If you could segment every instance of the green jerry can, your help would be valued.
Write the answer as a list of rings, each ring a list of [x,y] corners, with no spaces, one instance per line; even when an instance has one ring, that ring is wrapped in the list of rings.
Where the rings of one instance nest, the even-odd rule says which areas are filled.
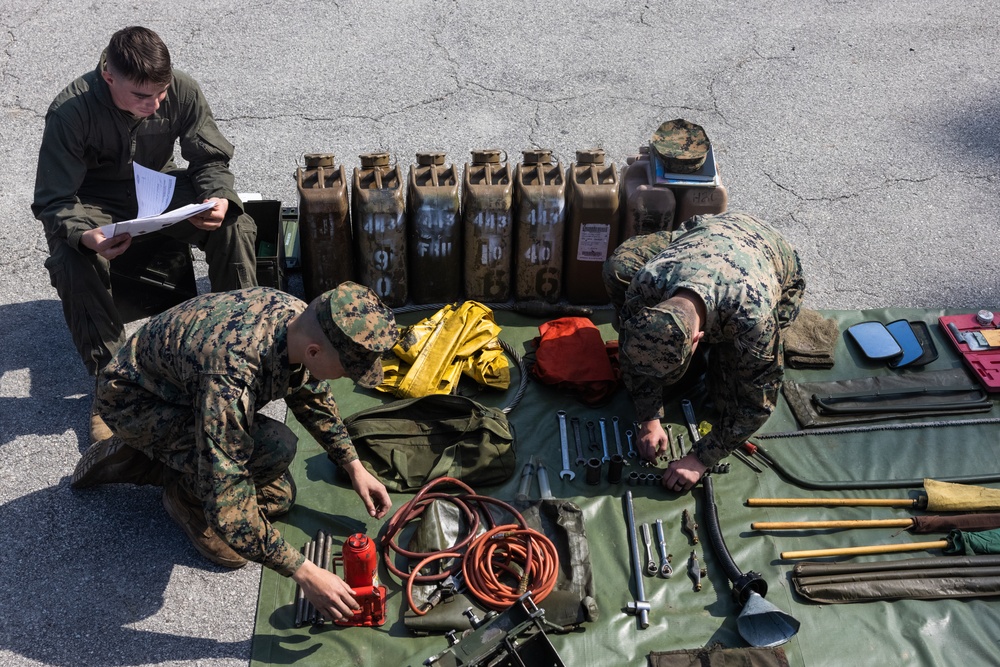
[[[622,241],[634,236],[672,230],[674,226],[676,202],[674,194],[669,187],[651,185],[649,146],[642,146],[639,155],[622,169],[621,182],[624,217],[622,221]]]
[[[618,243],[620,224],[620,180],[614,164],[606,161],[603,149],[577,150],[576,161],[568,168],[567,189],[568,228],[566,236],[564,283],[564,295],[571,304],[603,304],[610,301],[601,277],[603,264]]]
[[[354,238],[356,246],[356,264],[359,281],[373,290],[386,305],[396,308],[405,304],[408,297],[408,287],[406,254],[405,195],[401,171],[398,165],[390,166],[390,155],[384,151],[360,155],[361,167],[354,169],[351,208]]]
[[[506,302],[510,299],[513,262],[513,246],[512,201],[513,181],[510,167],[506,160],[501,160],[501,151],[497,149],[472,150],[472,161],[465,166],[463,182],[462,211],[464,242],[464,273],[465,295],[467,299],[483,302]]]
[[[560,299],[562,291],[563,253],[566,211],[565,207],[566,181],[562,164],[554,160],[549,149],[523,151],[523,162],[516,167],[514,179],[514,214],[516,223],[515,296],[516,300],[538,300],[554,303]]]
[[[310,300],[345,281],[354,280],[353,246],[349,215],[349,206],[346,177],[343,165],[335,166],[334,154],[307,154],[305,158],[305,167],[298,168],[296,174],[299,197],[299,222],[300,250],[304,291],[306,299]]]
[[[411,279],[409,289],[412,301],[417,304],[453,303],[462,298],[462,288],[460,184],[454,165],[445,165],[445,154],[441,152],[416,153],[417,164],[410,168],[407,198],[408,222],[408,254]]]

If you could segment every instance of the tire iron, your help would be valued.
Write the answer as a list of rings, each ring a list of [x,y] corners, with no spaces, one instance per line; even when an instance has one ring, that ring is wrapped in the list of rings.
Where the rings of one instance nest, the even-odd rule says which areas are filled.
[[[636,616],[640,630],[649,627],[649,613],[652,605],[645,599],[642,565],[640,561],[640,556],[634,516],[632,490],[627,490],[624,499],[629,541],[635,586],[635,600],[626,603],[626,610],[628,614]]]

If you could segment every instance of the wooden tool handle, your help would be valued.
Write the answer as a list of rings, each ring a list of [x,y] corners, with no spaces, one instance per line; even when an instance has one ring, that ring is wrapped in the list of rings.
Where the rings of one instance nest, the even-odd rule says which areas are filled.
[[[747,506],[756,507],[796,507],[819,506],[868,506],[901,507],[913,508],[917,506],[917,502],[913,499],[859,499],[837,498],[749,498],[745,501]]]
[[[865,528],[910,528],[914,523],[913,519],[885,519],[881,520],[823,520],[779,522],[751,522],[751,530],[788,530],[811,529],[842,529]]]
[[[878,554],[946,548],[949,543],[946,539],[929,542],[920,542],[901,544],[875,545],[870,546],[824,549],[782,552],[779,557],[786,560],[805,558],[817,558],[833,556]]]

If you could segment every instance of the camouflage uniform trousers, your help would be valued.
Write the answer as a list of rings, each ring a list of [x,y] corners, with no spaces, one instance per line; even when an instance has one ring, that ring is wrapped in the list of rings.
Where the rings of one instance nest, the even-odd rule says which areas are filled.
[[[146,455],[163,486],[176,481],[190,497],[199,501],[205,501],[197,482],[198,449],[195,444],[195,421],[192,409],[169,405],[154,399],[136,400],[137,392],[131,392],[127,398],[99,389],[97,397],[98,408],[115,435],[132,448]],[[264,415],[257,415],[250,430],[254,443],[253,451],[245,466],[255,488],[257,505],[266,516],[272,518],[288,512],[294,504],[296,489],[288,468],[295,456],[297,448],[297,437],[285,424]]]
[[[124,326],[111,292],[111,266],[109,261],[88,249],[75,250],[62,238],[48,238],[49,257],[45,262],[51,281],[61,300],[65,319],[78,352],[89,373],[94,376],[107,364],[124,342]],[[198,229],[188,221],[183,221],[157,233],[195,245],[204,252],[209,266],[208,274],[213,291],[226,291],[256,286],[256,225],[251,217],[230,203],[228,213],[220,228],[210,232]],[[133,218],[135,214],[135,196],[115,190],[100,197],[88,196],[83,202],[96,226]],[[196,200],[193,185],[184,170],[170,172],[177,177],[174,195],[168,210]]]

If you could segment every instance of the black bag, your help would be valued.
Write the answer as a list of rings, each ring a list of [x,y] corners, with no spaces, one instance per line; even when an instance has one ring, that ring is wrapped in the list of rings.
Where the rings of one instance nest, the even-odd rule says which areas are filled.
[[[453,477],[473,486],[489,486],[499,484],[511,477],[516,465],[513,427],[500,409],[487,407],[469,398],[453,395],[431,395],[401,400],[361,411],[343,420],[363,466],[391,491],[406,492],[417,490],[430,481],[443,476]]]

